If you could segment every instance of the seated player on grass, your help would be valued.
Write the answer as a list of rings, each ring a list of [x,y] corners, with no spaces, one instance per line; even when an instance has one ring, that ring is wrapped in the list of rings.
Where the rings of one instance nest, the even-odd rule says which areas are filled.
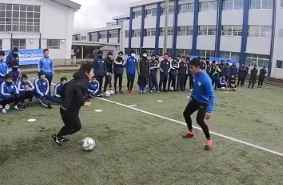
[[[226,79],[226,77],[225,76],[221,76],[219,82],[219,89],[222,90],[226,90],[228,86]]]
[[[237,88],[236,80],[236,76],[232,75],[230,79],[230,83],[229,86],[230,90],[235,91]]]
[[[36,79],[34,83],[35,85],[35,96],[38,100],[39,102],[43,107],[51,109],[52,107],[50,102],[49,89],[49,82],[45,76],[45,74],[40,72],[38,74],[38,79]]]
[[[96,79],[95,77],[91,77],[93,78],[89,81],[88,88],[89,98],[92,98],[97,96],[99,91],[100,84],[99,83]]]
[[[20,105],[23,109],[24,108],[26,107],[25,102],[25,100],[29,100],[29,102],[32,102],[32,100],[34,96],[34,88],[35,90],[34,86],[32,82],[28,80],[28,76],[26,74],[22,74],[22,76],[20,80],[19,79],[18,88],[21,99]]]
[[[54,89],[54,93],[51,99],[52,101],[53,102],[57,104],[61,104],[63,102],[64,88],[65,84],[69,81],[68,80],[66,77],[61,77],[60,82],[55,85]]]
[[[18,111],[19,110],[18,105],[20,101],[20,99],[19,92],[15,83],[13,82],[12,77],[10,74],[6,75],[5,80],[1,85],[0,98],[0,104],[2,111],[3,114],[6,114],[9,109],[10,111],[10,105],[13,105],[14,109]]]

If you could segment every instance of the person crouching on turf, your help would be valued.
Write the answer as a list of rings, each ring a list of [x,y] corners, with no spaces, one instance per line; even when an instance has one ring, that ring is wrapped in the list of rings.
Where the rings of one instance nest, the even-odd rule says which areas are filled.
[[[59,145],[61,145],[69,139],[65,138],[66,135],[71,135],[77,132],[81,129],[81,122],[79,117],[79,113],[82,106],[89,106],[90,102],[86,103],[86,102],[88,94],[87,88],[88,89],[89,82],[92,78],[93,74],[92,65],[87,63],[83,64],[82,64],[81,68],[78,72],[74,74],[74,79],[69,82],[65,85],[64,94],[64,99],[62,104],[60,108],[60,112],[64,125],[57,134],[53,135],[52,137],[55,143]]]
[[[35,85],[35,96],[38,100],[39,102],[43,107],[51,109],[52,107],[50,102],[49,89],[49,82],[47,78],[46,78],[44,73],[39,72],[38,75],[38,79],[36,79],[34,83]]]
[[[20,101],[20,97],[18,89],[15,83],[13,82],[12,77],[10,74],[6,75],[5,80],[1,85],[0,100],[0,104],[2,109],[2,113],[5,115],[10,108],[10,105],[13,105],[14,109],[18,111],[19,109],[18,105]]]
[[[32,82],[28,80],[28,76],[26,74],[22,74],[22,76],[18,84],[18,88],[21,99],[20,103],[21,107],[21,108],[25,108],[25,100],[29,100],[31,103],[34,96],[34,89],[35,89],[33,84]]]
[[[230,90],[235,91],[237,89],[236,78],[233,74],[230,79],[229,86]]]
[[[67,82],[68,79],[65,77],[61,77],[60,82],[55,85],[54,89],[54,93],[51,99],[51,101],[57,104],[61,104],[63,101],[64,87]]]
[[[89,80],[88,88],[89,98],[92,98],[97,96],[99,91],[100,85],[98,81],[96,79],[94,75],[90,81]]]
[[[210,134],[209,129],[207,124],[207,120],[211,118],[214,106],[214,91],[211,80],[208,74],[203,70],[201,70],[201,60],[196,58],[191,61],[191,70],[194,77],[193,89],[191,97],[191,99],[188,104],[183,113],[183,115],[187,124],[188,130],[187,134],[182,137],[185,138],[194,138],[192,123],[191,115],[196,111],[198,111],[197,118],[197,122],[202,129],[204,133],[207,140],[207,142],[205,146],[205,150],[211,150],[212,148],[213,143]]]
[[[226,80],[225,76],[221,76],[219,80],[219,83],[218,88],[221,90],[226,90],[228,86],[228,84]]]

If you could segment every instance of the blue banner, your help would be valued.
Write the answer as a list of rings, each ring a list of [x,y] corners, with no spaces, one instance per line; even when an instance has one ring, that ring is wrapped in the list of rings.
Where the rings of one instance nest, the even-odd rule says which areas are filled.
[[[41,49],[21,49],[23,50],[19,50],[19,65],[37,65],[39,62],[42,57],[43,59],[43,50]],[[5,57],[7,57],[7,55],[8,55],[10,51],[5,51]]]

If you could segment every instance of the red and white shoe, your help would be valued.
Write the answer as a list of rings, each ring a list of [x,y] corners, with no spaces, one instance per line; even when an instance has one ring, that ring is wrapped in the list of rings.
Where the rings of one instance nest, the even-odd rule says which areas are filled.
[[[210,141],[209,139],[204,147],[205,150],[208,151],[212,150],[213,148],[213,142],[210,138]]]
[[[182,136],[184,139],[192,139],[194,136],[193,132],[189,131],[188,132],[188,133]]]

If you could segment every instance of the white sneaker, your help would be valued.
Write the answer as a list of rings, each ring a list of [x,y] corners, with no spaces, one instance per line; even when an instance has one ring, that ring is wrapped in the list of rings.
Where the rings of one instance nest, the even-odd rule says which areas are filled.
[[[16,111],[19,111],[19,109],[18,105],[15,105],[14,108]]]
[[[3,114],[7,114],[7,110],[4,108],[3,107],[2,112]]]

